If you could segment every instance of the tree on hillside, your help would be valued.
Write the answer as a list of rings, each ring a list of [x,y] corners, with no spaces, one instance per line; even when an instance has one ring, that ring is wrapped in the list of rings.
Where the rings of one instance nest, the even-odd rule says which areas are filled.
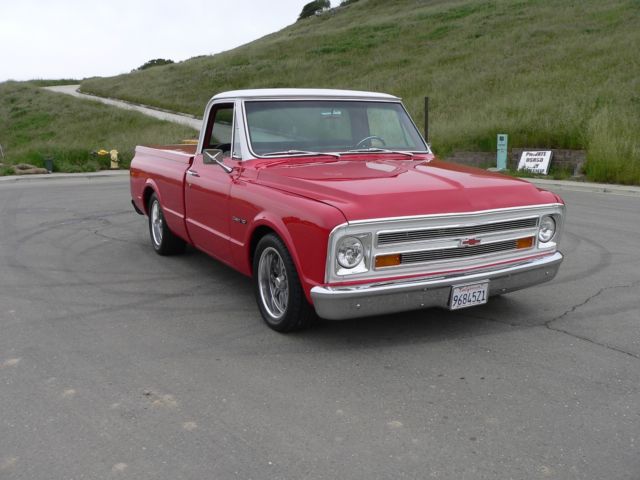
[[[314,1],[307,3],[303,8],[299,16],[298,20],[309,17],[315,14],[315,12],[320,10],[329,9],[331,6],[330,0],[314,0]]]
[[[152,67],[170,64],[174,64],[174,61],[167,59],[158,58],[158,59],[149,60],[137,69],[138,70],[144,70]]]

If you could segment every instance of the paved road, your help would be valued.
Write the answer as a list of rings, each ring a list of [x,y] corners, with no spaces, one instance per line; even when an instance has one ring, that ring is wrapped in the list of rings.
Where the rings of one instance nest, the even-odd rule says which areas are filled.
[[[562,190],[570,211],[563,246],[567,259],[554,283],[501,297],[482,308],[452,313],[440,310],[324,324],[310,331],[284,336],[263,327],[247,279],[192,249],[180,258],[162,258],[151,252],[144,219],[130,209],[126,176],[0,183],[0,479],[8,479],[400,479],[640,479],[640,251],[640,197]]]
[[[189,115],[166,111],[135,104],[120,100],[95,96],[82,93],[78,91],[80,85],[60,85],[56,86],[43,87],[47,90],[54,92],[71,95],[75,97],[98,102],[124,109],[137,111],[146,115],[184,125],[191,127],[200,132],[202,121]]]

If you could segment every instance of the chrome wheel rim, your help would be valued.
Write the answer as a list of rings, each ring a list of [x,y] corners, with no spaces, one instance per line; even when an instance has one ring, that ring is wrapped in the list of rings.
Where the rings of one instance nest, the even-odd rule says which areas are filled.
[[[163,232],[163,218],[161,209],[158,201],[154,201],[151,207],[151,228],[153,240],[156,246],[160,246],[162,242]]]
[[[258,282],[262,304],[267,312],[274,320],[278,320],[283,317],[287,310],[289,294],[288,280],[285,266],[281,256],[275,248],[271,247],[267,247],[261,254],[258,269]]]

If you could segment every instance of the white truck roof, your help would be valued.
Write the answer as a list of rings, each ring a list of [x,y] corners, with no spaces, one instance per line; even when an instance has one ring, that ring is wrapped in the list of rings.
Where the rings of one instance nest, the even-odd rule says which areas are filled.
[[[395,100],[399,102],[400,98],[389,94],[372,92],[331,89],[310,89],[288,88],[276,88],[272,89],[253,89],[229,91],[220,93],[214,96],[211,100],[226,99],[234,99],[238,98],[243,99],[276,99],[280,98],[285,99],[311,99],[324,98],[386,100]]]

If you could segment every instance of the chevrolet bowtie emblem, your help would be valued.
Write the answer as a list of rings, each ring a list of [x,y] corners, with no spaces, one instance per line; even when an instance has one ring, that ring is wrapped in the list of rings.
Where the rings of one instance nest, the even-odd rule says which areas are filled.
[[[476,238],[468,238],[460,241],[460,246],[466,247],[469,246],[473,246],[477,245],[481,243],[481,240]]]

